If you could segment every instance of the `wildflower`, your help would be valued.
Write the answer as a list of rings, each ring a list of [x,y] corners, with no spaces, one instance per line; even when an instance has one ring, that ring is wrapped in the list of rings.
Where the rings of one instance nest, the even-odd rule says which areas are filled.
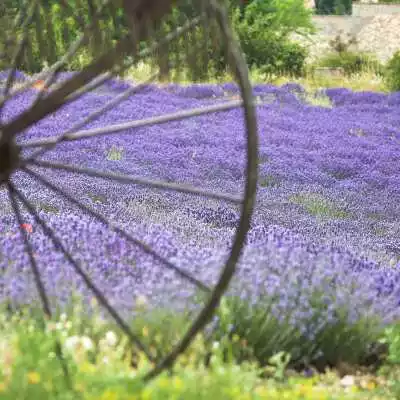
[[[376,382],[374,380],[366,378],[361,380],[360,385],[363,389],[370,390],[374,390],[377,386]]]
[[[22,225],[21,223],[21,228],[25,230],[28,233],[33,233],[33,228],[31,224],[27,223],[23,223]]]
[[[220,347],[220,343],[216,341],[214,343],[213,341],[212,349],[214,350],[218,350]]]
[[[84,362],[80,364],[79,369],[80,371],[84,373],[91,374],[95,373],[96,369],[96,367],[92,364],[88,362]]]
[[[184,383],[181,378],[177,377],[175,377],[173,381],[174,387],[178,390],[182,390],[184,386]]]
[[[43,80],[39,80],[34,83],[33,88],[34,88],[38,90],[40,90],[45,89],[46,91],[45,86],[46,88],[45,84],[45,81]]]
[[[343,377],[340,382],[343,386],[347,387],[354,386],[355,382],[355,381],[354,377],[350,375],[347,375]]]
[[[113,347],[117,344],[118,339],[116,334],[112,331],[108,331],[105,336],[105,341],[108,346]]]
[[[147,305],[148,301],[146,297],[142,295],[139,295],[136,300],[136,305],[139,307],[143,307]]]
[[[79,350],[83,350],[85,352],[92,350],[94,346],[92,341],[89,337],[85,336],[80,337],[78,336],[72,336],[68,338],[67,338],[65,342],[65,346],[68,351],[74,352]]]
[[[153,392],[153,391],[152,387],[148,386],[146,386],[142,393],[142,397],[140,397],[144,400],[151,400]]]
[[[65,342],[65,348],[70,351],[72,352],[73,351],[77,348],[79,341],[79,337],[77,336],[73,336],[68,338],[67,339]]]
[[[168,387],[170,383],[168,379],[166,377],[163,377],[159,378],[158,382],[158,386],[161,388],[166,388]]]
[[[41,378],[39,373],[32,371],[34,372],[29,372],[27,375],[28,382],[31,384],[38,384],[40,382]]]
[[[108,390],[104,392],[100,398],[100,399],[105,400],[117,400],[118,398],[118,394],[110,390]]]
[[[93,349],[93,344],[92,340],[88,337],[86,336],[82,336],[81,339],[82,346],[85,351],[89,351]]]

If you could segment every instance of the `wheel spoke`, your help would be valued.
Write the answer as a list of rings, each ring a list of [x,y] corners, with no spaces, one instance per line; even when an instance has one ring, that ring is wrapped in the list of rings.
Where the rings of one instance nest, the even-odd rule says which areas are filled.
[[[28,80],[12,91],[6,96],[4,97],[3,102],[8,100],[20,93],[28,89],[34,85],[38,80],[42,80],[47,78],[49,74],[53,73],[53,72],[58,70],[64,66],[66,62],[66,59],[68,59],[74,54],[75,54],[79,47],[83,45],[85,40],[87,40],[84,35],[81,35],[70,47],[68,51],[60,60],[53,64],[50,68],[46,69],[39,73],[35,74],[34,78]]]
[[[29,80],[25,82],[19,87],[15,89],[2,98],[2,102],[1,100],[0,105],[14,96],[22,92],[31,87],[39,80],[46,80],[45,87],[50,86],[49,83],[51,82],[49,78],[55,74],[74,56],[81,46],[85,44],[89,39],[91,30],[93,26],[93,22],[86,26],[83,32],[71,45],[68,51],[64,54],[60,60],[55,63],[49,68],[35,75],[34,78]],[[100,7],[99,13],[109,4],[111,0],[105,0]],[[33,104],[36,105],[37,101]],[[39,91],[42,92],[43,90]]]
[[[135,238],[125,231],[106,218],[101,214],[85,205],[85,204],[79,201],[69,194],[63,189],[53,184],[44,177],[31,169],[27,167],[23,167],[22,170],[35,178],[45,186],[51,190],[57,193],[79,208],[83,211],[91,215],[102,223],[111,228],[112,228],[131,243],[141,248],[145,252],[150,255],[156,260],[160,262],[168,268],[174,271],[181,276],[200,289],[205,292],[211,292],[212,289],[189,273],[183,270],[166,259],[153,250],[150,246]]]
[[[52,314],[49,300],[46,294],[45,288],[42,280],[41,275],[34,256],[32,247],[27,235],[27,232],[22,228],[23,222],[20,209],[15,197],[16,190],[11,182],[7,182],[7,187],[10,200],[15,216],[19,226],[19,230],[23,239],[25,249],[29,257],[31,269],[34,276],[35,282],[39,296],[41,300],[43,310],[45,315],[48,319],[52,319]],[[64,377],[68,387],[72,387],[70,376],[67,364],[64,358],[61,345],[58,339],[55,340],[55,353],[60,362],[63,371]]]
[[[38,4],[38,0],[33,0],[30,6],[27,18],[24,22],[22,27],[22,31],[23,31],[21,40],[19,42],[11,64],[11,68],[7,78],[3,94],[0,98],[0,125],[1,123],[1,116],[3,108],[5,101],[4,99],[7,95],[14,82],[15,78],[15,74],[19,64],[28,40],[29,27],[34,17],[36,8]]]
[[[144,87],[158,76],[158,73],[156,73],[148,79],[147,82],[134,86],[125,91],[107,103],[102,107],[92,113],[81,121],[74,125],[64,133],[60,136],[62,137],[69,134],[82,128],[89,123],[92,122],[108,111],[122,102],[134,94],[140,92]],[[22,160],[24,164],[36,159],[42,156],[47,152],[54,148],[57,143],[53,143],[55,144],[50,144],[35,152],[31,155],[26,160]]]
[[[20,133],[33,124],[62,107],[67,101],[76,100],[78,96],[69,97],[99,75],[115,68],[115,65],[120,63],[124,55],[131,52],[132,46],[130,35],[120,40],[113,49],[104,54],[91,64],[85,67],[78,73],[68,80],[57,85],[53,91],[44,99],[35,106],[26,111],[9,123],[3,127],[3,136],[8,139],[15,135]],[[190,21],[186,24],[167,35],[154,46],[146,49],[139,53],[139,55],[132,63],[128,63],[119,66],[119,71],[123,71],[139,59],[152,53],[155,49],[159,48],[188,30],[192,29],[203,19],[199,17]],[[86,93],[81,90],[79,97]]]
[[[187,185],[171,183],[138,177],[133,177],[125,174],[101,171],[89,168],[70,165],[60,163],[56,163],[44,161],[32,161],[31,164],[46,168],[62,170],[74,173],[111,180],[114,181],[125,184],[137,184],[147,186],[154,188],[184,193],[188,193],[214,199],[227,201],[236,204],[241,204],[242,200],[240,197],[224,193],[220,193],[206,190]]]
[[[48,115],[56,111],[67,102],[67,97],[80,88],[102,73],[112,68],[116,62],[116,60],[120,60],[121,54],[128,50],[129,41],[126,39],[120,41],[114,49],[104,54],[95,62],[85,67],[78,73],[68,80],[59,84],[51,93],[34,107],[28,109],[8,124],[3,127],[3,135],[8,139],[20,133],[33,124],[44,118]]]
[[[152,356],[150,353],[142,343],[140,339],[133,333],[128,325],[114,308],[108,301],[102,293],[100,289],[95,285],[89,277],[83,270],[78,263],[72,256],[57,237],[49,226],[43,221],[27,199],[19,190],[14,187],[13,191],[28,210],[33,216],[37,224],[40,225],[44,232],[51,240],[55,248],[56,249],[61,251],[65,257],[73,267],[75,271],[84,281],[87,287],[90,289],[97,299],[107,310],[130,340],[132,344],[136,344],[140,349],[147,356],[150,361],[154,361]]]
[[[112,125],[105,127],[90,129],[59,136],[54,136],[42,139],[33,140],[20,144],[20,148],[25,148],[52,145],[57,144],[62,142],[79,140],[116,133],[130,129],[140,128],[181,120],[192,117],[205,115],[216,112],[227,111],[235,108],[239,108],[243,106],[243,100],[235,100],[215,105],[191,109],[143,119]]]

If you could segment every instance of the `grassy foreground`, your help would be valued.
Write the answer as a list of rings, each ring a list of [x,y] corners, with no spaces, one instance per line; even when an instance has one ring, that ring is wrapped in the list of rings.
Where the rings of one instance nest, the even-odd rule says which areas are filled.
[[[173,371],[164,373],[149,383],[143,384],[142,377],[152,366],[140,352],[133,359],[126,341],[116,328],[98,319],[84,320],[63,314],[54,322],[48,322],[26,315],[8,317],[3,313],[0,320],[0,398],[12,400],[23,399],[100,399],[104,400],[137,399],[328,399],[398,399],[400,395],[400,326],[387,331],[386,338],[390,344],[390,352],[386,362],[379,370],[373,371],[346,365],[320,373],[310,369],[296,372],[287,367],[289,360],[283,352],[272,357],[264,367],[254,360],[240,360],[234,355],[231,344],[236,342],[246,346],[238,337],[227,340],[223,338],[208,344],[204,337],[198,337],[188,352],[180,358]],[[54,351],[56,340],[61,344],[64,361],[69,372],[70,385],[66,382],[61,364]],[[151,328],[142,325],[141,332],[142,339],[150,336]]]

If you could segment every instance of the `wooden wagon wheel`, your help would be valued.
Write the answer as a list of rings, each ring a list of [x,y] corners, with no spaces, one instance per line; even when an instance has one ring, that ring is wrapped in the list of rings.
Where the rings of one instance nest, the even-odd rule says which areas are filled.
[[[48,7],[49,2],[38,0],[27,1],[21,0],[17,9],[5,10],[2,25],[16,33],[15,40],[3,34],[0,38],[0,69],[6,70],[1,76],[0,116],[0,193],[8,194],[10,213],[18,224],[44,313],[51,319],[52,309],[29,233],[24,228],[23,207],[54,245],[55,251],[60,251],[102,306],[106,309],[129,339],[131,344],[145,353],[155,366],[146,377],[148,379],[171,367],[179,354],[185,351],[197,333],[201,331],[210,320],[233,276],[250,224],[256,189],[257,173],[257,135],[255,107],[246,64],[230,27],[226,9],[218,0],[203,0],[188,2],[191,14],[183,25],[165,30],[166,22],[180,7],[170,0],[136,0],[110,1],[80,0],[79,4],[85,4],[88,15],[80,15],[68,1],[60,1],[57,7]],[[146,347],[132,331],[119,312],[103,294],[75,257],[40,214],[23,190],[28,181],[31,185],[39,184],[78,208],[148,254],[207,295],[205,303],[178,343],[160,359],[154,360]],[[244,195],[240,197],[172,182],[142,178],[64,163],[49,161],[43,158],[65,144],[136,129],[218,112],[228,111],[237,108],[243,108],[246,162],[243,175]],[[155,190],[174,191],[229,202],[239,206],[240,216],[231,250],[216,284],[213,288],[177,266],[131,235],[122,227],[116,225],[95,208],[88,207],[67,190],[52,182],[43,172],[51,170],[109,180],[123,184],[147,186]],[[189,70],[199,68],[199,58],[193,58],[193,52],[180,62],[174,53],[173,43],[180,40],[182,44],[190,39],[185,35],[193,29],[203,32],[203,38],[208,40],[207,46],[193,42],[188,47],[200,45],[198,52],[217,44],[238,84],[241,100],[226,101],[152,117],[83,130],[90,123],[125,100],[142,91],[150,81],[129,87],[58,135],[30,138],[28,132],[40,122],[59,112],[66,106],[79,102],[88,93],[93,93],[114,76],[122,73],[141,59],[164,60],[164,65],[172,71],[185,63]],[[89,55],[83,66],[65,79],[59,79],[59,73],[69,67],[82,51]],[[27,94],[32,101],[16,114],[6,107]],[[66,21],[62,32],[55,32],[54,13],[59,13]],[[17,78],[20,70],[36,68],[36,73],[21,81]],[[80,32],[71,41],[69,25]],[[62,360],[61,346],[57,343],[57,353]],[[50,33],[66,37],[57,41]],[[60,44],[64,47],[64,54],[59,58]],[[47,65],[34,65],[38,58]],[[125,20],[125,30],[117,24]],[[205,55],[218,54],[215,49]],[[156,79],[158,71],[149,78]],[[18,177],[24,175],[22,182]]]

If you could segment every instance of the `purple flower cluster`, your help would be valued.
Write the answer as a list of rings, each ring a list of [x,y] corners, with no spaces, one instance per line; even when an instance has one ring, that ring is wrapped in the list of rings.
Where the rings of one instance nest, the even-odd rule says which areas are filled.
[[[388,320],[398,315],[400,296],[400,103],[398,94],[355,93],[340,89],[326,91],[333,104],[333,108],[322,108],[307,103],[303,88],[296,85],[282,86],[256,85],[253,93],[268,102],[258,108],[260,143],[260,179],[253,223],[231,292],[255,301],[263,294],[279,299],[272,310],[276,316],[293,311],[293,322],[305,327],[313,312],[312,293],[320,292],[328,305],[307,332],[310,337],[335,317],[337,309],[351,306],[350,323],[367,314],[381,315]],[[235,194],[243,193],[246,144],[242,109],[237,109],[160,125],[130,130],[122,133],[62,144],[45,156],[46,160],[180,183],[189,183],[203,188]],[[240,209],[223,202],[189,195],[150,189],[137,185],[126,185],[71,173],[33,168],[50,180],[151,246],[164,257],[209,285],[215,282],[229,253]],[[194,294],[195,288],[159,262],[65,200],[58,197],[20,171],[13,178],[15,183],[32,202],[41,215],[114,305],[129,312],[134,308],[136,296],[145,295],[153,306],[169,304],[180,308]],[[155,87],[150,86],[88,125],[87,128],[146,118],[218,102],[238,92],[236,84]],[[17,304],[30,304],[38,299],[29,266],[5,190],[0,189],[0,300],[11,300]],[[32,218],[25,215],[25,222],[34,225],[30,236],[50,297],[66,302],[76,290],[86,298],[91,296],[62,254],[56,251]],[[18,138],[19,142],[59,134],[121,92],[129,84],[111,80],[98,91],[90,93],[34,126]],[[17,97],[4,108],[4,117],[10,119],[30,105],[34,95],[32,90]]]

